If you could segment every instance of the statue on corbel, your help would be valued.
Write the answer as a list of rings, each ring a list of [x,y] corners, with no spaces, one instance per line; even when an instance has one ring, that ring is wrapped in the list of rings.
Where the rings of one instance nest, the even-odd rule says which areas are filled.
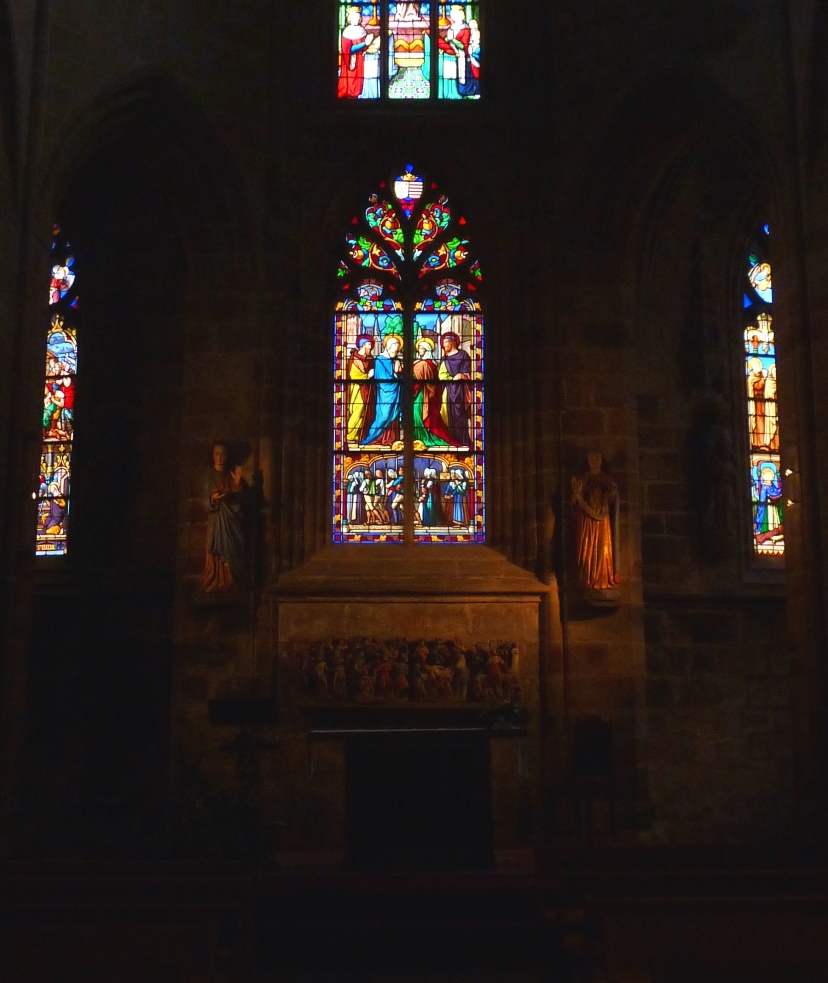
[[[579,588],[586,602],[599,605],[616,605],[620,603],[619,576],[618,522],[619,500],[617,484],[603,468],[601,452],[592,449],[587,456],[588,470],[572,478],[572,505],[575,529],[576,562]]]
[[[252,487],[242,475],[242,467],[250,455],[250,446],[218,439],[212,446],[212,465],[207,491],[208,526],[202,592],[206,594],[234,594],[249,584],[251,573],[251,563],[257,529],[255,519],[261,508],[261,472],[255,472]]]

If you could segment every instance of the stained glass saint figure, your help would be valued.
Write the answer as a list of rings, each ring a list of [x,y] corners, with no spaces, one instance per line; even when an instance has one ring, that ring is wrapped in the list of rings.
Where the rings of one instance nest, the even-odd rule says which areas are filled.
[[[376,4],[362,5],[340,4],[340,11],[338,98],[343,99],[375,99],[380,97],[380,26]]]
[[[480,90],[480,33],[478,20],[466,12],[474,5],[452,4],[441,4],[439,18],[439,71],[439,98],[450,99],[478,98]]]
[[[434,357],[436,342],[432,337],[422,336],[417,341],[417,358],[413,365],[415,381],[414,386],[414,410],[413,429],[415,441],[420,441],[423,448],[436,447],[449,448],[454,442],[442,415],[442,405],[443,387],[437,382],[439,371]]]
[[[403,344],[402,336],[391,332],[382,339],[382,349],[374,363],[374,377],[375,405],[374,418],[362,441],[364,445],[378,444],[391,447],[401,438],[401,399],[399,378],[404,370],[401,355]]]

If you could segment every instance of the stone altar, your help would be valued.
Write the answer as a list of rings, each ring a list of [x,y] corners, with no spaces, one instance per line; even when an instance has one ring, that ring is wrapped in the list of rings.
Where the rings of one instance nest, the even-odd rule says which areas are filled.
[[[295,671],[288,653],[301,644],[323,639],[365,636],[383,640],[396,638],[457,639],[470,647],[485,639],[507,639],[518,646],[521,704],[529,719],[524,735],[515,740],[491,742],[492,809],[495,847],[531,846],[537,823],[540,707],[539,620],[541,599],[551,588],[486,546],[459,546],[332,545],[299,568],[280,577],[272,587],[276,683],[284,742],[284,776],[290,774],[289,761],[308,760],[309,739],[320,727],[297,697]],[[288,781],[286,810],[317,816],[317,834],[291,845],[297,849],[338,848],[345,839],[347,794],[344,751],[331,742],[314,743],[307,781]],[[326,709],[324,729],[346,731],[433,727],[435,708],[415,703],[398,707],[337,707],[333,701]],[[450,727],[482,725],[480,705],[452,706]]]

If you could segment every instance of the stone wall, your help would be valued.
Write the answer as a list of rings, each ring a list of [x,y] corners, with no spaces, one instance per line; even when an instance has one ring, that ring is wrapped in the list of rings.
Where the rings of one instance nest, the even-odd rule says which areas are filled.
[[[0,248],[4,261],[0,417],[9,435],[2,483],[5,803],[13,811],[24,771],[33,787],[47,787],[61,760],[52,731],[36,764],[20,750],[60,699],[59,649],[35,625],[55,594],[107,606],[110,588],[132,598],[129,570],[164,588],[162,605],[147,590],[108,619],[132,640],[121,653],[140,676],[140,638],[166,653],[156,701],[169,725],[156,755],[200,762],[218,786],[237,780],[227,734],[209,725],[208,700],[231,693],[271,694],[275,649],[269,585],[328,546],[330,522],[330,319],[334,274],[348,222],[367,191],[409,159],[428,171],[463,212],[486,274],[489,545],[503,558],[560,589],[560,604],[537,650],[546,784],[567,776],[573,726],[595,713],[612,723],[624,828],[632,836],[665,843],[763,841],[788,836],[796,823],[785,811],[791,782],[813,807],[824,779],[826,447],[824,365],[827,93],[820,61],[827,26],[802,3],[761,2],[625,5],[521,1],[488,9],[485,97],[476,106],[342,106],[333,99],[333,22],[325,5],[255,4],[232,10],[216,2],[150,0],[139,8],[118,2],[84,8],[54,0],[30,20],[14,4],[15,67],[2,69]],[[125,323],[154,354],[141,367],[144,392],[112,344],[99,374],[126,372],[122,398],[137,447],[128,497],[130,545],[120,551],[105,488],[119,421],[118,387],[98,407],[99,430],[84,437],[96,463],[87,472],[86,516],[99,553],[85,568],[36,569],[31,556],[32,494],[42,393],[43,242],[57,214],[115,221],[119,179],[135,192],[132,163],[147,177],[138,206],[158,221],[134,243],[124,221],[124,283],[111,288],[101,324]],[[743,422],[738,357],[738,275],[745,238],[758,221],[770,221],[779,276],[780,410],[786,454],[802,492],[789,514],[787,576],[752,565],[744,488],[715,550],[699,536],[696,468],[690,444],[700,399],[720,398],[738,456]],[[198,594],[206,528],[204,489],[211,441],[219,437],[250,444],[246,475],[263,474],[265,498],[254,590],[238,604],[205,604]],[[573,587],[570,479],[598,447],[621,492],[621,607],[614,612],[586,610]],[[288,820],[299,833],[336,827],[332,799],[303,814],[305,765],[296,735],[289,755],[271,756],[268,796],[296,803]],[[79,618],[69,650],[94,649],[106,668],[106,632]],[[133,692],[126,672],[108,688],[96,662],[90,683],[104,709]],[[336,773],[336,753],[319,750],[320,773]],[[81,704],[65,710],[79,734],[86,724]],[[116,267],[117,235],[100,269]],[[83,517],[84,479],[78,472],[77,518]],[[96,176],[108,175],[107,195],[96,193]]]
[[[755,843],[790,839],[797,827],[791,796],[793,781],[793,754],[788,651],[783,604],[773,599],[680,603],[652,601],[646,610],[648,766],[654,821],[646,836],[650,842],[713,843]]]

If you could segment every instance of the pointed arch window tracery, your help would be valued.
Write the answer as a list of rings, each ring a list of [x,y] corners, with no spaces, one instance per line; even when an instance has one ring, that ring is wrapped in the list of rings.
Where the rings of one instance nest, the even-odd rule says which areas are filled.
[[[484,404],[483,316],[478,292],[483,278],[478,261],[471,256],[465,217],[456,214],[447,196],[409,165],[404,172],[369,196],[362,216],[355,216],[345,238],[346,254],[338,268],[341,292],[334,314],[333,539],[334,543],[481,543],[485,541]]]

